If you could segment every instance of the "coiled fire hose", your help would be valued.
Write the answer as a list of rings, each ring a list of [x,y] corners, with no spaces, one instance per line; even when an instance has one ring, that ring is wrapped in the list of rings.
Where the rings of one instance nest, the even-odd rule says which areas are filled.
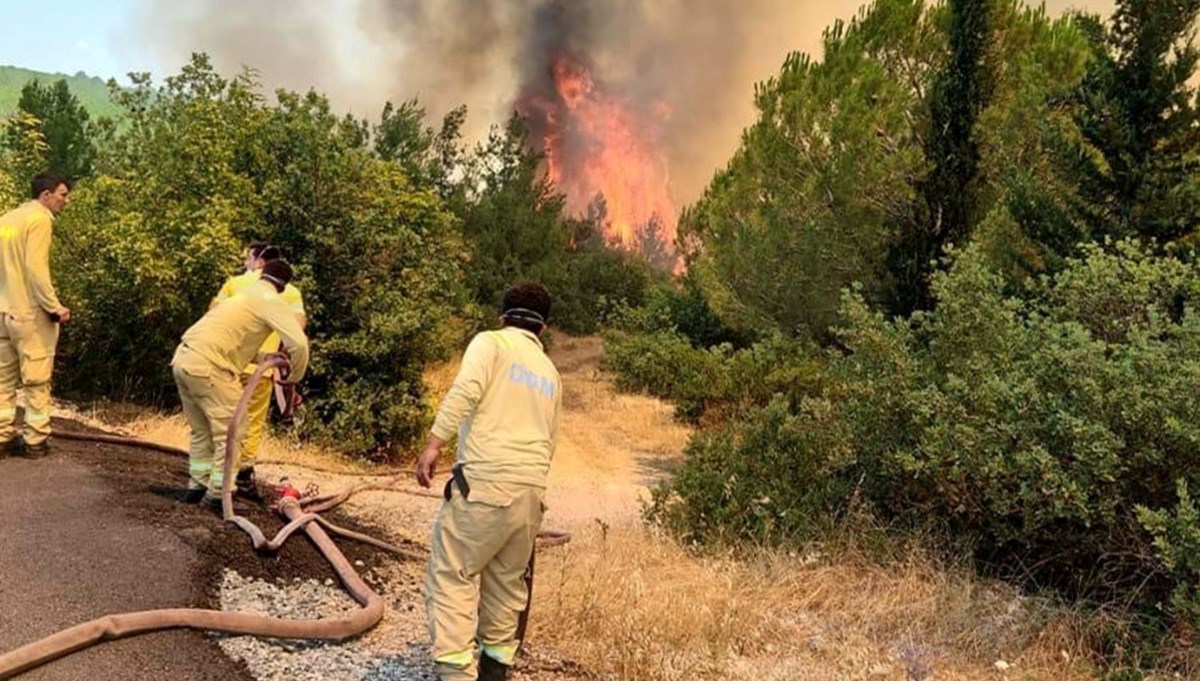
[[[415,555],[368,536],[348,531],[320,518],[317,513],[337,505],[359,491],[383,489],[385,485],[359,485],[344,492],[308,502],[314,508],[306,513],[297,493],[291,494],[286,488],[277,508],[290,522],[270,541],[253,522],[234,513],[232,502],[233,467],[236,459],[237,430],[245,416],[252,392],[267,370],[288,365],[285,358],[276,355],[262,362],[251,377],[231,418],[227,436],[222,495],[222,517],[248,533],[256,551],[276,551],[295,530],[302,528],[329,563],[348,592],[362,607],[344,617],[318,620],[298,620],[194,608],[163,609],[105,616],[70,628],[0,655],[0,680],[9,679],[54,660],[102,642],[157,631],[180,628],[271,638],[340,641],[358,636],[376,626],[384,616],[385,602],[362,579],[325,531],[361,541],[410,557]],[[117,436],[98,434],[58,433],[61,439],[99,442],[144,448],[174,454],[188,454],[177,448]],[[546,545],[560,544],[570,540],[566,533],[546,532]],[[520,619],[522,634],[528,617],[528,604]],[[533,561],[531,557],[527,580],[531,582]]]

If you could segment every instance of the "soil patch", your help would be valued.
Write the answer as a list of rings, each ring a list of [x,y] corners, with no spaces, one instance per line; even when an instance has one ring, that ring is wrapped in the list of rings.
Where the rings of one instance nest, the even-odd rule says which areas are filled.
[[[336,579],[336,573],[303,531],[299,531],[275,554],[256,553],[246,534],[211,511],[176,501],[187,484],[185,459],[158,452],[105,443],[66,441],[59,439],[55,445],[69,444],[71,457],[95,470],[116,492],[118,506],[130,516],[148,524],[174,533],[199,555],[191,576],[204,595],[203,606],[217,606],[217,588],[224,570],[233,569],[243,576],[272,581]],[[256,504],[237,499],[235,505],[236,512],[257,524],[269,538],[285,525],[283,518],[264,504]],[[356,542],[338,540],[338,545],[351,562],[370,568],[395,559],[382,551]],[[324,514],[327,519],[346,528],[369,534],[373,531],[336,510]],[[61,432],[98,432],[76,422],[55,420],[54,427]]]

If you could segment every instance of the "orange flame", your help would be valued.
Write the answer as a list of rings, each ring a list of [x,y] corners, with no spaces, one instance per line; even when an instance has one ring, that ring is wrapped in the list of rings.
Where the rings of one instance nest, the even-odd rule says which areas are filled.
[[[562,55],[551,65],[558,103],[537,102],[545,124],[544,145],[549,177],[564,195],[568,211],[578,215],[586,214],[598,195],[603,196],[607,216],[606,237],[628,250],[644,248],[647,231],[652,231],[669,254],[673,254],[677,222],[676,210],[670,195],[670,178],[667,160],[659,141],[661,126],[670,116],[669,107],[660,103],[640,108],[627,99],[610,93],[598,85],[585,67]]]

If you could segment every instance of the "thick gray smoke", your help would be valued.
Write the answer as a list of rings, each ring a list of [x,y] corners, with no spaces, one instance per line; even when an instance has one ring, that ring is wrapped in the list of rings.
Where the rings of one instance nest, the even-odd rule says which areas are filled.
[[[659,102],[671,112],[661,138],[669,161],[676,200],[691,202],[737,146],[740,130],[753,120],[753,84],[776,73],[789,50],[819,53],[822,30],[836,19],[854,15],[861,0],[367,0],[199,0],[167,6],[157,0],[142,0],[136,34],[149,37],[161,71],[175,72],[193,50],[211,53],[218,67],[229,72],[248,64],[259,71],[266,86],[328,92],[335,104],[366,116],[376,116],[384,101],[419,96],[433,119],[462,103],[470,109],[468,134],[479,135],[493,124],[504,120],[520,97],[545,82],[548,50],[565,48],[586,59],[598,81],[638,101]],[[1050,0],[1047,8],[1054,13],[1072,4],[1108,13],[1112,0]]]
[[[677,201],[692,201],[736,146],[741,129],[753,120],[752,85],[776,72],[789,50],[816,48],[822,29],[836,18],[853,14],[859,0],[813,3],[788,0],[486,0],[368,0],[375,36],[404,46],[397,63],[433,110],[443,110],[463,101],[487,123],[503,119],[520,98],[552,86],[549,76],[550,59],[565,52],[591,69],[594,77],[608,88],[646,106],[662,106],[670,113],[659,140],[665,147]]]

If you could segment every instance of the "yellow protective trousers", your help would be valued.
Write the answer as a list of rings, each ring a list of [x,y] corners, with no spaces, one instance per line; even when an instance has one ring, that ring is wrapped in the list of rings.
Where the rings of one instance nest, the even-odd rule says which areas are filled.
[[[251,395],[242,432],[239,437],[237,452],[239,457],[234,470],[241,470],[254,466],[266,433],[269,409],[272,395],[273,383],[271,373],[263,375]],[[243,373],[240,378],[243,391],[251,375]]]
[[[439,676],[443,681],[474,681],[478,675],[476,650],[507,666],[513,663],[520,642],[515,639],[520,614],[527,604],[528,594],[523,578],[542,519],[544,489],[528,485],[470,481],[470,493],[466,499],[455,486],[451,499],[443,504],[433,530],[431,553],[425,588],[425,598],[434,656]]]
[[[58,326],[42,309],[33,311],[0,313],[0,443],[12,442],[17,436],[15,424],[17,386],[22,384],[26,398],[26,407],[23,438],[27,445],[42,444],[51,434],[50,416],[51,410],[50,388],[55,353],[59,331]]]
[[[234,373],[217,367],[206,359],[184,347],[180,347],[173,362],[173,374],[180,396],[184,415],[190,427],[189,456],[189,489],[207,489],[210,496],[219,498],[223,483],[223,470],[228,427],[242,392],[240,381]]]

